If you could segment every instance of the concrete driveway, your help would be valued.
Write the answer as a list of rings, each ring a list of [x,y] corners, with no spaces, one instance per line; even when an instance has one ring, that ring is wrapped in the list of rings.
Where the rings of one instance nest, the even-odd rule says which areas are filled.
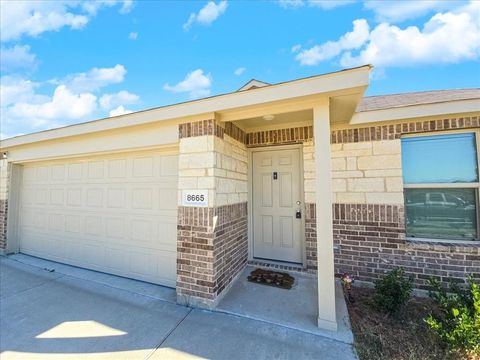
[[[18,256],[13,258],[0,257],[0,347],[2,360],[21,359],[226,359],[356,359],[350,345],[280,326],[236,316],[188,308],[174,304],[174,290],[154,285],[62,265],[57,265],[54,272],[50,266],[42,267],[46,262],[27,257]]]

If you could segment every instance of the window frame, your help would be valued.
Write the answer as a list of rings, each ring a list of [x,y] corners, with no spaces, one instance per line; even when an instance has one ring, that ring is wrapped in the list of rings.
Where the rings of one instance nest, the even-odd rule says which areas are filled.
[[[418,237],[406,237],[407,240],[422,241],[429,241],[453,243],[458,244],[464,243],[480,242],[480,161],[480,129],[470,128],[472,129],[458,129],[438,131],[430,132],[414,133],[402,135],[400,141],[405,138],[414,138],[432,136],[437,136],[467,133],[473,133],[475,138],[477,166],[477,182],[465,183],[439,183],[403,184],[403,190],[405,213],[405,233],[406,231],[406,219],[407,215],[406,204],[406,193],[405,189],[423,189],[427,188],[438,189],[453,189],[457,188],[464,189],[468,188],[469,189],[473,188],[475,190],[476,222],[476,238],[472,240],[456,239],[442,239]],[[403,167],[402,169],[402,183],[403,181]]]

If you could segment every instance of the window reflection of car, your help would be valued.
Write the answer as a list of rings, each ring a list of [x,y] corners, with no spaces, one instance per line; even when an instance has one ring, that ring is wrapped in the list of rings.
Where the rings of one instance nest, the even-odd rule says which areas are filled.
[[[410,222],[414,222],[420,220],[433,220],[453,222],[471,222],[475,215],[475,205],[466,201],[460,197],[454,195],[450,193],[446,193],[438,191],[433,191],[431,192],[424,192],[413,194],[407,200],[408,217]]]

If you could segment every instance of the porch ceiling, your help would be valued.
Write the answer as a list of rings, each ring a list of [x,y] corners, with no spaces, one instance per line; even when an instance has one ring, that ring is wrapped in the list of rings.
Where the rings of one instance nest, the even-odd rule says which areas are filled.
[[[306,124],[311,125],[313,118],[313,113],[312,109],[303,110],[276,114],[272,120],[265,120],[262,116],[254,117],[238,121],[234,121],[235,124],[245,131],[250,131],[265,128],[267,127],[271,129],[276,128],[280,128],[289,127],[293,124],[304,125]]]
[[[348,93],[343,92],[331,94],[324,94],[306,98],[299,100],[277,103],[265,104],[261,106],[216,113],[218,119],[224,121],[232,121],[245,131],[266,128],[276,128],[289,127],[293,125],[300,126],[311,125],[313,118],[313,108],[321,98],[330,97],[330,124],[336,124],[349,123],[354,115],[356,107],[362,99],[365,87],[353,89]],[[273,115],[273,120],[265,120],[264,116],[269,116]]]

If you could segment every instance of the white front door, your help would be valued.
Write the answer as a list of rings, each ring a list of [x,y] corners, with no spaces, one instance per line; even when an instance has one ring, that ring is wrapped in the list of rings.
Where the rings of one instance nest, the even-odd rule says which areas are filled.
[[[301,182],[302,178],[300,170],[300,151],[297,147],[293,149],[260,151],[253,152],[253,228],[254,246],[253,257],[297,263],[302,263],[302,223],[301,202],[303,198]]]

